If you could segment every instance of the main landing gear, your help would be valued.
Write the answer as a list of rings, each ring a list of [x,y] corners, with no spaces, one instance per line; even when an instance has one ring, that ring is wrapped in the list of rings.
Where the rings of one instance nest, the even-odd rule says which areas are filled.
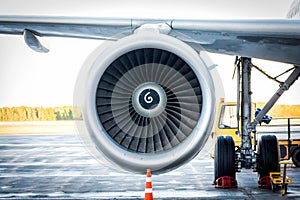
[[[259,181],[258,180],[259,186],[259,187],[264,188],[269,188],[271,187],[270,178],[269,176],[270,172],[280,172],[280,167],[279,163],[280,159],[278,142],[276,136],[272,135],[265,135],[267,136],[262,136],[259,142],[258,150],[257,163],[257,169]]]
[[[242,58],[236,59],[237,79],[237,117],[238,130],[237,133],[241,139],[241,145],[236,147],[232,136],[219,136],[216,141],[215,146],[214,162],[215,172],[214,183],[216,188],[232,188],[237,187],[236,180],[236,172],[240,172],[243,169],[251,169],[258,172],[259,182],[259,187],[264,188],[271,188],[270,172],[280,172],[280,167],[279,163],[280,159],[278,142],[276,136],[272,135],[265,135],[260,138],[258,148],[256,148],[257,143],[256,132],[256,125],[259,123],[264,122],[267,113],[272,107],[283,93],[297,80],[300,75],[300,67],[296,66],[294,67],[292,72],[284,83],[281,83],[280,87],[267,103],[264,108],[257,113],[255,119],[251,122],[252,117],[251,86],[251,72],[252,64],[250,58]]]
[[[235,160],[235,144],[233,138],[229,136],[218,136],[218,137],[215,144],[215,155],[214,159],[215,171],[215,187],[220,188],[230,188],[237,187],[236,177]]]

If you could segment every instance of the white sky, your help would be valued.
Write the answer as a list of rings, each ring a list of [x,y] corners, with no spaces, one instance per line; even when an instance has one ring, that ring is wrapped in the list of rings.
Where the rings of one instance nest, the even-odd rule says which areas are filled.
[[[72,105],[74,84],[78,73],[86,57],[102,42],[98,40],[93,40],[58,38],[47,38],[46,42],[51,51],[46,54],[37,53],[28,48],[23,40],[22,36],[16,36],[0,35],[0,107],[7,106],[18,106],[22,105],[33,106],[53,106]],[[57,15],[107,17],[129,17],[152,18],[182,18],[203,19],[212,18],[223,19],[225,18],[230,19],[253,18],[258,19],[285,18],[292,0],[266,0],[262,1],[258,0],[222,0],[194,0],[188,1],[160,0],[143,1],[143,0],[126,1],[122,0],[97,1],[75,0],[64,1],[60,0],[49,0],[45,1],[35,0],[1,0],[0,5],[0,15],[15,14],[38,15]],[[235,101],[236,95],[236,81],[231,79],[233,72],[233,65],[234,57],[215,54],[210,54],[213,61],[217,64],[222,77],[227,101]],[[278,88],[278,84],[262,77],[253,70],[252,81],[253,101],[267,101],[274,93]],[[300,104],[300,81],[297,81],[291,88],[282,98],[278,103]],[[280,67],[287,65],[270,62],[254,62],[275,75],[279,74],[284,69]]]

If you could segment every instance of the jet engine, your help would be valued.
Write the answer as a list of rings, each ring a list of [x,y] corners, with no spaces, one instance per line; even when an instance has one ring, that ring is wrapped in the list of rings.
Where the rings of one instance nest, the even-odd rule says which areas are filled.
[[[78,131],[83,141],[93,155],[100,160],[106,159],[114,166],[124,170],[143,174],[148,167],[155,174],[169,171],[182,165],[196,156],[204,145],[210,133],[214,119],[215,92],[212,78],[204,59],[190,46],[175,38],[164,34],[143,32],[127,36],[115,42],[106,42],[94,51],[84,64],[77,79],[74,95],[74,103],[81,113],[83,120],[78,122]]]

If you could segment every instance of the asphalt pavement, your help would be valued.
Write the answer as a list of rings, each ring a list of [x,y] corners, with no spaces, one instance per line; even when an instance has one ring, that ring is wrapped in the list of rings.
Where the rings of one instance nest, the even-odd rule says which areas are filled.
[[[29,134],[7,135],[0,135],[0,199],[143,199],[144,195],[146,174],[142,175],[121,172],[110,168],[100,163],[91,156],[86,150],[75,133],[65,133],[63,134]],[[212,184],[214,175],[213,161],[209,156],[212,141],[208,141],[207,144],[199,156],[189,163],[171,172],[159,175],[152,175],[153,193],[154,199],[300,199],[300,168],[289,166],[287,172],[288,176],[293,178],[293,184],[288,186],[288,194],[282,198],[280,191],[275,193],[270,190],[258,188],[257,181],[257,174],[249,170],[245,170],[241,173],[237,173],[238,188],[232,189],[216,189]]]

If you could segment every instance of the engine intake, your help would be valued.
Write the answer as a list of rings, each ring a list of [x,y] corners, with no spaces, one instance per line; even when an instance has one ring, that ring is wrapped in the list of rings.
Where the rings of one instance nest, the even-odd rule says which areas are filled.
[[[188,137],[196,125],[199,118],[202,105],[202,92],[196,76],[192,69],[181,58],[174,54],[161,49],[147,48],[149,49],[137,49],[124,54],[118,58],[106,69],[101,78],[97,88],[96,102],[97,112],[101,123],[108,135],[118,144],[127,150],[139,153],[154,153],[168,150],[175,147],[182,142]]]
[[[214,92],[213,82],[203,59],[188,45],[172,37],[157,33],[147,33],[143,32],[123,38],[112,44],[107,44],[105,48],[99,48],[90,56],[80,72],[75,90],[74,103],[81,108],[83,119],[83,126],[78,125],[80,134],[91,152],[100,160],[104,157],[120,168],[139,173],[144,173],[147,168],[151,168],[154,173],[165,172],[180,166],[194,157],[200,151],[206,140],[213,122]]]

